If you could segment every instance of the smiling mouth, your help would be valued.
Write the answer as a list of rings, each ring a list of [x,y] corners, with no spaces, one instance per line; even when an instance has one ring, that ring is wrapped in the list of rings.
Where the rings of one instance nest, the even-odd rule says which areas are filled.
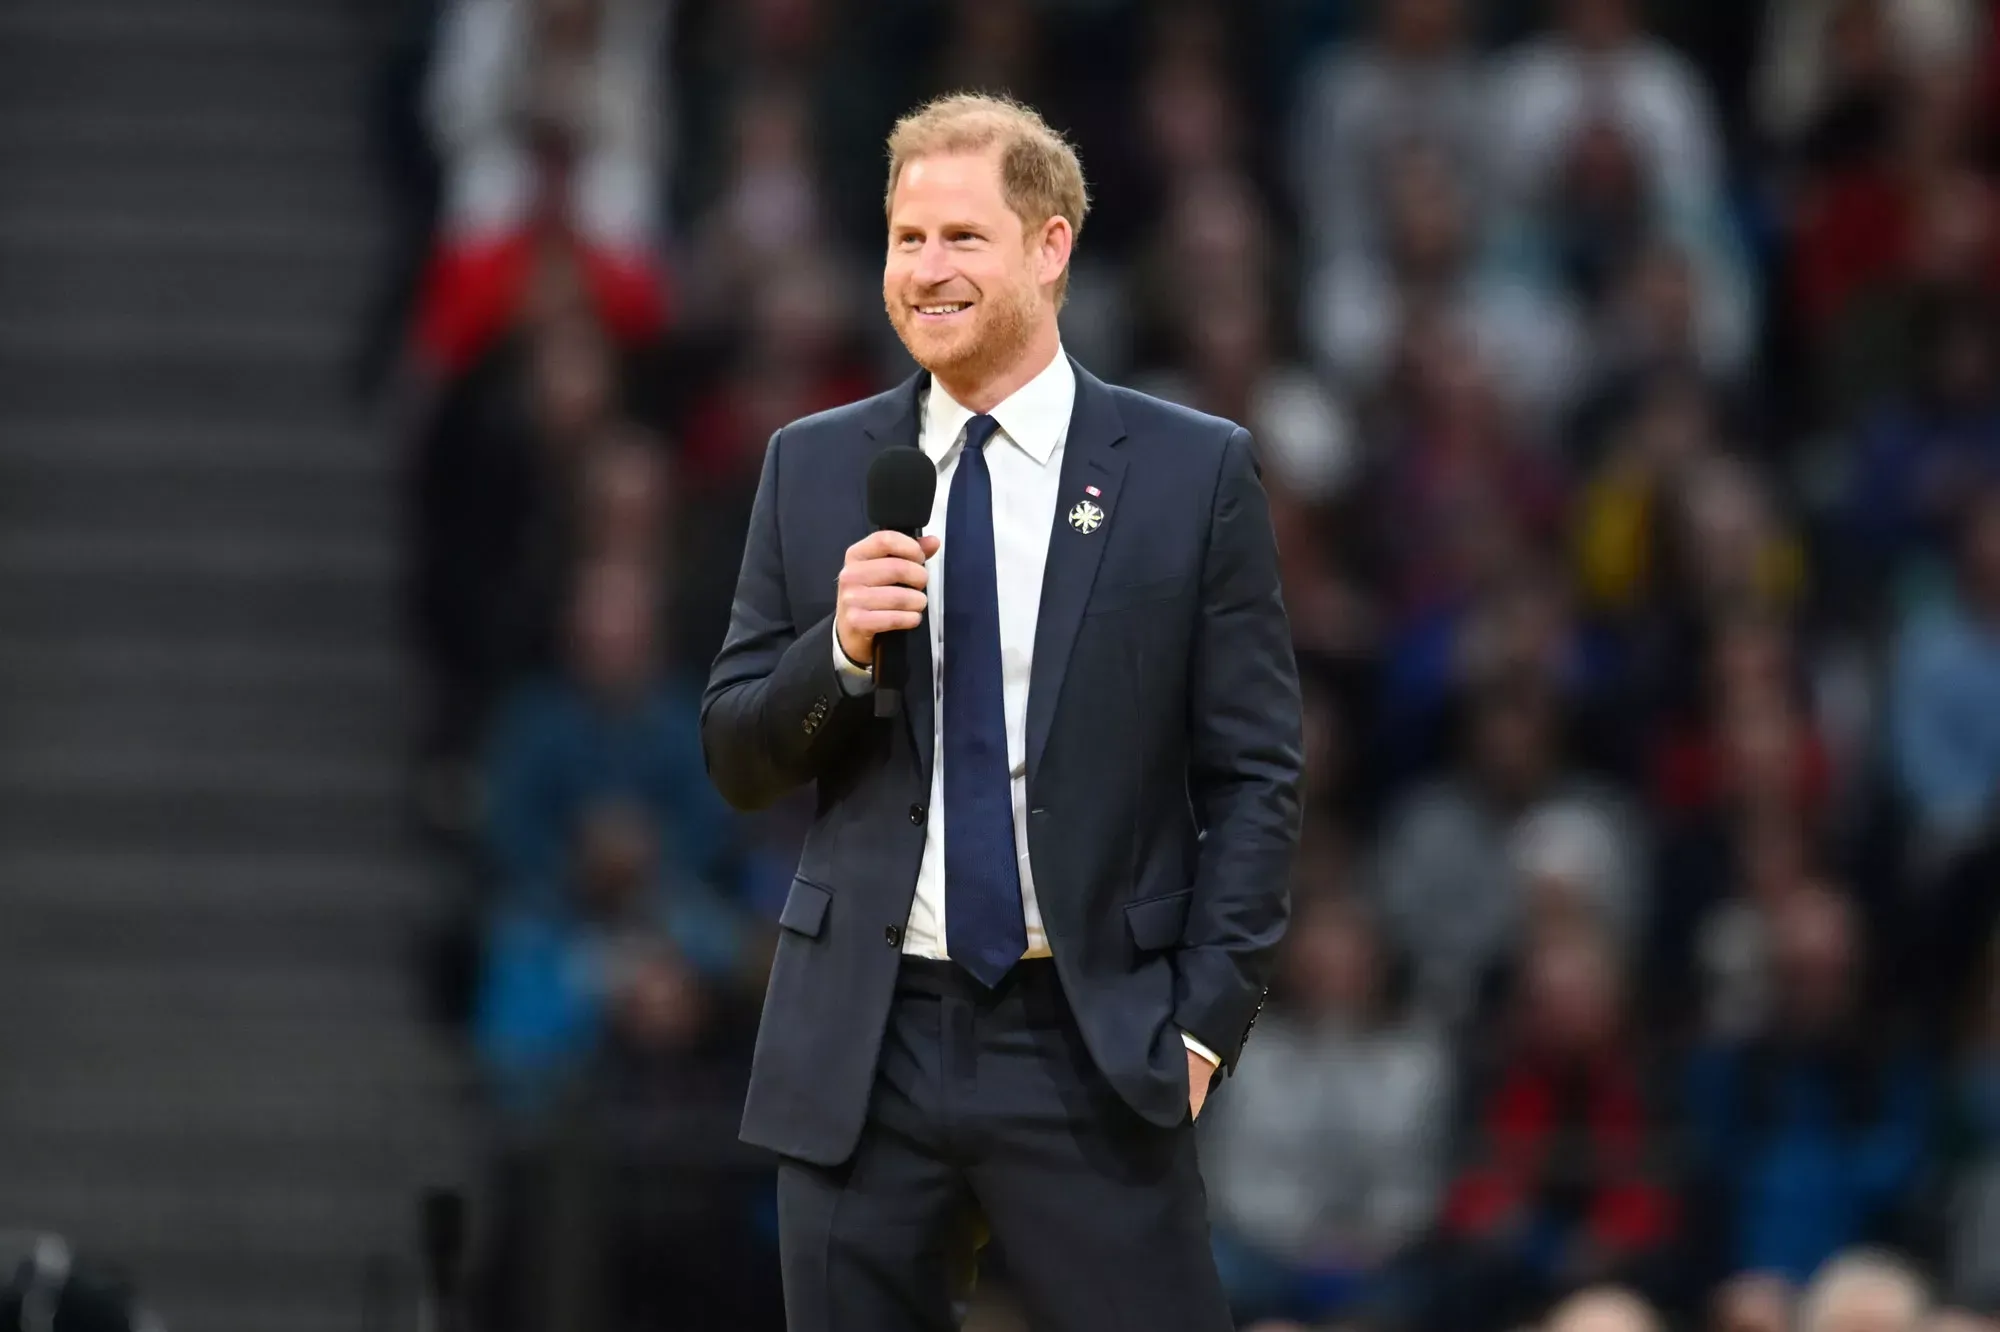
[[[967,302],[920,303],[914,307],[920,317],[934,319],[951,317],[969,310],[973,303]]]

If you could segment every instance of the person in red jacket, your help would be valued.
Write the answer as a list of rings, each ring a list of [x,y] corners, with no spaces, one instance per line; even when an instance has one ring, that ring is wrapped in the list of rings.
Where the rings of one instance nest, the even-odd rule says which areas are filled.
[[[1621,966],[1606,939],[1589,926],[1566,924],[1530,942],[1520,978],[1519,1005],[1508,1047],[1475,1103],[1464,1169],[1446,1194],[1441,1227],[1456,1270],[1438,1327],[1504,1326],[1503,1312],[1524,1315],[1565,1291],[1607,1279],[1643,1283],[1676,1238],[1679,1209],[1657,1163],[1658,1126],[1644,1068],[1630,1046]]]

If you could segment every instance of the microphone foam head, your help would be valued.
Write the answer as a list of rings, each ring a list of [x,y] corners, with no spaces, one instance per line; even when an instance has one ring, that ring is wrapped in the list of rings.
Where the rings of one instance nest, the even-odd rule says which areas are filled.
[[[929,524],[937,483],[935,464],[917,447],[893,446],[878,453],[871,464],[867,478],[867,516],[874,528],[906,531],[919,530]]]

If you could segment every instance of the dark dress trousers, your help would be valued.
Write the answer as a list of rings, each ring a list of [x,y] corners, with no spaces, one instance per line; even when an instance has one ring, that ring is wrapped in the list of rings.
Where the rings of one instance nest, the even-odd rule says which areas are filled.
[[[786,1297],[792,1332],[928,1332],[953,1325],[976,1242],[990,1234],[1041,1329],[1221,1332],[1229,1326],[1211,1260],[1188,1106],[1186,1032],[1232,1067],[1257,1014],[1287,914],[1287,875],[1299,827],[1300,699],[1268,505],[1243,428],[1097,380],[1079,367],[1033,647],[1027,718],[1028,852],[1053,959],[1024,961],[991,992],[950,963],[907,960],[900,948],[922,857],[935,725],[928,637],[914,632],[904,716],[876,720],[870,696],[843,691],[832,641],[836,581],[847,547],[867,534],[864,476],[879,449],[917,444],[925,379],[782,428],[767,450],[727,638],[703,698],[702,737],[711,778],[735,806],[758,809],[811,782],[817,811],[784,907],[741,1136],[778,1153]],[[1086,497],[1103,515],[1096,524],[1069,520]]]

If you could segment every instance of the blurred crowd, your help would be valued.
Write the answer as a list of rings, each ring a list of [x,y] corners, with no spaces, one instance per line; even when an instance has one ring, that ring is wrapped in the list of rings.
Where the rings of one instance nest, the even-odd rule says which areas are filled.
[[[2000,29],[1981,0],[438,0],[416,4],[382,74],[375,126],[401,243],[356,351],[357,386],[392,398],[408,428],[410,625],[432,689],[417,782],[423,817],[464,851],[475,936],[437,983],[484,1068],[498,1143],[483,1326],[777,1327],[766,1166],[733,1151],[733,1124],[773,926],[807,810],[735,817],[704,779],[695,701],[723,631],[764,443],[784,421],[888,387],[910,370],[877,308],[885,131],[924,96],[973,87],[1027,99],[1077,142],[1095,195],[1064,316],[1065,347],[1093,371],[1251,425],[1273,501],[1308,710],[1308,807],[1291,934],[1267,1016],[1200,1126],[1220,1263],[1244,1325],[1549,1332],[1972,1332],[2000,1309],[2000,203]]]

